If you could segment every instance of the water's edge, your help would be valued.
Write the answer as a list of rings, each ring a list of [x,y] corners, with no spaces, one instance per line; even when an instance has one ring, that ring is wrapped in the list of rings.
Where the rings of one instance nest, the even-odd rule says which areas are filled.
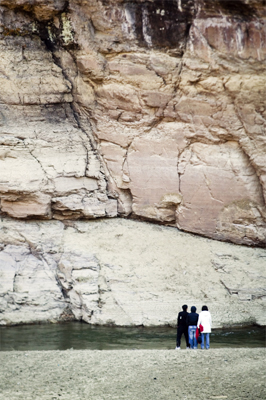
[[[169,327],[128,327],[98,326],[77,322],[69,322],[57,324],[23,325],[11,326],[0,326],[0,351],[4,351],[21,350],[25,351],[36,350],[64,350],[71,349],[80,350],[84,349],[99,350],[126,349],[172,349],[175,347],[176,333],[176,329]],[[249,327],[239,327],[224,329],[214,329],[211,334],[211,348],[232,347],[266,347],[266,327],[251,326]],[[184,337],[181,342],[181,348],[186,348]]]

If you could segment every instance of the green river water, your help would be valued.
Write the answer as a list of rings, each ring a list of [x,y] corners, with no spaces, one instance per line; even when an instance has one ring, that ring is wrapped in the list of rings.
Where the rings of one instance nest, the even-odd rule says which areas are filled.
[[[138,327],[130,327],[126,328],[118,327],[94,326],[78,322],[70,322],[59,324],[29,325],[6,327],[0,326],[0,351],[7,351],[18,350],[22,351],[39,350],[61,350],[72,349],[79,350],[83,349],[94,350],[133,349],[175,349],[176,329],[167,327],[148,328]],[[249,327],[224,330],[213,330],[210,339],[210,344],[212,348],[230,347],[266,347],[266,327]],[[185,348],[185,341],[183,336],[181,343],[181,348]]]

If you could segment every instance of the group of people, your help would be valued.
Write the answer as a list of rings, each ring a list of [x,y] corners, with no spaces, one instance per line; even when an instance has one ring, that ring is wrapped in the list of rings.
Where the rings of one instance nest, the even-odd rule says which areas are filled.
[[[209,349],[210,345],[210,337],[212,321],[211,319],[211,315],[206,305],[202,306],[202,310],[199,315],[196,312],[196,307],[194,306],[191,307],[191,313],[186,312],[188,308],[187,304],[182,306],[183,311],[179,312],[177,320],[177,329],[176,350],[180,349],[182,335],[184,334],[186,342],[187,349],[197,349],[198,345],[198,334],[201,338],[201,349],[205,349],[203,348]]]

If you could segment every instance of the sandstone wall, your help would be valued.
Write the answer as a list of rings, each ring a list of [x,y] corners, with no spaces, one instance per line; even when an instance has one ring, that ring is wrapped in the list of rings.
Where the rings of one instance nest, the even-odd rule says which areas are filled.
[[[90,250],[84,250],[87,244],[83,230],[106,226],[106,246],[117,245],[113,237],[119,229],[119,223],[91,223],[94,218],[135,217],[178,228],[175,235],[182,237],[179,230],[238,244],[266,247],[266,137],[265,130],[266,108],[266,12],[263,0],[240,1],[182,0],[127,1],[123,0],[0,0],[0,167],[1,267],[5,277],[0,291],[2,323],[80,318],[93,323],[150,324],[168,323],[176,313],[176,301],[183,302],[189,280],[172,283],[162,289],[159,281],[146,280],[146,265],[132,275],[144,281],[142,291],[155,290],[155,298],[165,297],[173,306],[161,310],[167,317],[153,309],[155,302],[140,315],[126,306],[125,317],[119,317],[119,303],[113,287],[101,293],[101,279],[107,279],[112,270],[101,266]],[[235,322],[261,321],[265,285],[260,270],[266,266],[262,250],[244,249],[240,251],[248,255],[249,268],[244,258],[239,262],[236,275],[230,270],[230,284],[217,282],[217,289],[229,308],[233,305]],[[131,263],[124,260],[122,270],[114,268],[112,279],[130,282]],[[171,261],[160,277],[168,281],[184,272],[179,264],[174,272]],[[199,252],[192,247],[184,262],[191,268]],[[206,298],[193,287],[190,298],[199,304]],[[134,303],[149,301],[127,287]],[[247,270],[258,260],[262,261],[255,267],[256,285]],[[200,265],[206,275],[213,271],[212,262]],[[221,307],[217,305],[221,321],[217,316],[216,324],[226,324]],[[162,235],[149,249],[151,253],[165,240]],[[63,228],[72,224],[83,228],[79,239],[74,228]],[[173,288],[181,290],[180,298],[171,297]],[[65,251],[62,247],[66,236],[70,241],[75,237]],[[75,250],[75,240],[83,242],[83,250]],[[194,239],[186,235],[189,248]],[[169,251],[161,247],[161,258]],[[227,265],[222,256],[222,271]],[[142,236],[141,230],[136,229],[136,235]],[[210,241],[210,247],[220,245]],[[114,255],[110,251],[108,264]]]
[[[101,219],[97,221],[75,221],[67,225],[60,221],[17,221],[6,219],[0,222],[0,277],[0,324],[13,324],[72,319],[82,320],[94,324],[137,325],[151,326],[158,325],[176,325],[176,317],[183,304],[195,305],[200,312],[202,304],[207,304],[212,314],[214,327],[257,324],[266,326],[266,287],[266,257],[265,250],[224,243],[181,232],[172,227],[157,226],[153,224],[116,218],[107,220]]]
[[[221,240],[229,240],[237,243],[266,245],[265,226],[266,157],[265,144],[265,70],[266,48],[265,9],[262,1],[153,1],[83,1],[1,0],[0,42],[1,60],[1,157],[0,182],[1,214],[17,218],[37,217],[41,218],[68,219],[122,216],[132,215],[176,226],[181,229]]]

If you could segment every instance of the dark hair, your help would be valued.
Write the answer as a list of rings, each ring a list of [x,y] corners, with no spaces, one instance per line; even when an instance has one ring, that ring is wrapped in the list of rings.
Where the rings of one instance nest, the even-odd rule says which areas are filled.
[[[202,307],[202,311],[208,311],[208,307],[205,305],[203,306]]]
[[[183,305],[182,307],[183,311],[186,311],[188,307],[187,305]]]

